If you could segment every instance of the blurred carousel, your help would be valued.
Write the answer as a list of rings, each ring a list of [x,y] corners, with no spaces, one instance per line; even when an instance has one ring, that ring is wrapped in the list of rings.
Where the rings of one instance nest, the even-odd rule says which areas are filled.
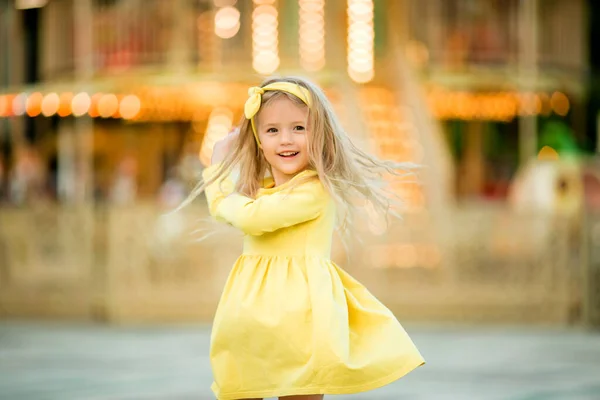
[[[554,76],[550,70],[539,81],[511,76],[515,58],[524,71],[535,63],[535,33],[526,29],[542,15],[530,2],[506,1],[506,7],[460,0],[428,2],[428,7],[418,7],[406,0],[289,1],[275,0],[53,0],[33,14],[2,4],[4,35],[17,28],[22,12],[38,19],[38,80],[22,85],[6,84],[0,99],[0,127],[8,132],[14,149],[15,164],[22,153],[48,164],[53,189],[34,191],[26,202],[0,209],[0,315],[45,315],[106,320],[114,322],[208,320],[213,313],[224,281],[239,250],[241,237],[209,221],[203,201],[175,215],[165,214],[184,198],[209,162],[213,145],[239,121],[248,88],[270,74],[308,75],[324,89],[354,141],[381,157],[424,165],[417,175],[392,181],[393,190],[404,200],[403,219],[384,231],[387,222],[367,216],[354,241],[335,247],[335,259],[405,318],[435,320],[570,322],[572,287],[561,282],[573,262],[561,245],[566,239],[549,235],[555,214],[581,215],[587,175],[564,168],[527,167],[514,185],[511,203],[515,208],[459,207],[455,199],[455,163],[439,120],[519,122],[519,135],[531,135],[538,114],[566,115],[571,101],[561,90],[581,94],[579,76]],[[472,145],[465,168],[471,181],[481,175],[482,152]],[[580,0],[547,8],[561,24],[564,6],[580,10]],[[456,11],[473,23],[471,38],[453,22]],[[16,47],[11,46],[6,59],[16,60],[10,71],[25,70]],[[521,47],[526,50],[517,54],[509,43],[516,32]],[[487,49],[474,45],[482,28]],[[508,31],[505,45],[497,45],[494,36]],[[481,136],[473,129],[473,144]]]

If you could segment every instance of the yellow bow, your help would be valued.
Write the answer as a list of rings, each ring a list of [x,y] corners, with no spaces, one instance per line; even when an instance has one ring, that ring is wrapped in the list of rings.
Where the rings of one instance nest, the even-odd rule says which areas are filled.
[[[262,95],[267,91],[283,91],[294,95],[303,101],[307,106],[311,106],[310,92],[305,88],[297,84],[288,82],[274,82],[274,83],[261,87],[251,87],[248,91],[249,97],[245,104],[244,111],[246,119],[250,119],[252,128],[259,149],[261,146],[254,120],[254,116],[258,113],[262,102]]]

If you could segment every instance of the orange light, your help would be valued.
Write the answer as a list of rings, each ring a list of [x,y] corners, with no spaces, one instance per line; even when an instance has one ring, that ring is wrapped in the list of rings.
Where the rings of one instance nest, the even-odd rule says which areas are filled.
[[[10,99],[8,95],[2,95],[4,96],[0,96],[0,117],[6,117],[10,115],[9,110]]]
[[[21,116],[25,114],[27,97],[26,93],[20,93],[13,98],[12,105],[12,111],[15,116]]]
[[[349,0],[347,7],[348,26],[347,37],[347,71],[350,78],[358,83],[365,83],[371,81],[374,77],[374,13],[373,11],[374,5],[372,0]]]
[[[119,102],[117,96],[113,94],[105,94],[99,99],[97,107],[98,111],[100,117],[107,118],[111,117],[118,112]]]
[[[43,99],[41,105],[41,112],[45,117],[49,117],[55,115],[58,111],[60,103],[60,96],[56,93],[48,93]]]
[[[121,100],[119,108],[119,112],[123,119],[132,119],[136,117],[139,113],[141,109],[141,101],[137,96],[133,95],[127,95]]]
[[[324,10],[325,0],[299,0],[299,50],[300,62],[304,69],[311,71],[316,71],[322,69],[325,65],[325,27]]]
[[[93,118],[99,117],[98,108],[98,103],[104,94],[102,93],[95,93],[95,94],[91,96],[91,101],[88,113],[89,116]]]
[[[41,103],[43,99],[43,95],[39,92],[35,92],[28,96],[26,103],[26,111],[29,117],[35,117],[41,114]]]
[[[85,92],[81,92],[74,96],[71,103],[72,107],[73,114],[76,118],[82,116],[88,112],[90,108],[91,104],[91,99],[89,95]]]
[[[554,92],[551,97],[551,106],[555,113],[561,116],[565,116],[569,113],[570,106],[568,97],[564,93],[558,92]]]
[[[70,115],[71,113],[71,103],[73,98],[73,94],[69,92],[65,92],[60,95],[60,99],[59,103],[58,114],[61,117],[65,117]]]
[[[213,147],[216,142],[226,136],[229,131],[231,130],[233,121],[233,114],[231,110],[225,107],[216,107],[211,113],[209,117],[199,155],[201,162],[206,166],[210,165],[210,160],[212,156]],[[195,129],[199,128],[196,124]]]
[[[255,7],[252,14],[252,52],[253,60],[252,65],[256,72],[263,74],[270,74],[276,71],[280,64],[280,60],[278,50],[278,10],[272,5],[270,5],[271,1],[266,1],[254,0]]]
[[[538,156],[537,155],[538,160],[547,161],[552,161],[559,160],[560,157],[557,151],[553,148],[549,146],[545,146],[539,151]]]
[[[222,8],[217,11],[214,18],[214,26],[215,34],[220,37],[224,39],[228,39],[234,37],[238,32],[240,28],[240,12],[234,7],[228,6]]]

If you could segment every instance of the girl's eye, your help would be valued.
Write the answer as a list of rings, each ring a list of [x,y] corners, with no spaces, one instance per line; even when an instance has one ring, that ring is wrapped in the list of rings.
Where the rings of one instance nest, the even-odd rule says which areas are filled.
[[[277,131],[277,129],[275,128],[270,128],[266,131],[269,133],[276,133]]]
[[[306,129],[302,126],[296,126],[294,129],[298,131],[302,131]]]

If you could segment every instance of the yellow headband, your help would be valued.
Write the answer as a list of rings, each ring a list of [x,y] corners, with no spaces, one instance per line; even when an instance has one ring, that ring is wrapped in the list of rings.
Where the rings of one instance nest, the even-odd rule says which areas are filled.
[[[305,88],[297,84],[286,82],[275,82],[263,87],[251,87],[248,91],[249,97],[245,104],[244,111],[246,118],[250,120],[253,132],[258,146],[261,147],[261,145],[256,128],[254,120],[254,116],[258,113],[262,103],[262,95],[267,91],[283,91],[292,94],[302,100],[310,108],[311,102],[310,92]]]

